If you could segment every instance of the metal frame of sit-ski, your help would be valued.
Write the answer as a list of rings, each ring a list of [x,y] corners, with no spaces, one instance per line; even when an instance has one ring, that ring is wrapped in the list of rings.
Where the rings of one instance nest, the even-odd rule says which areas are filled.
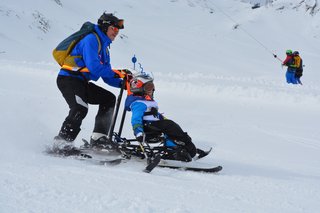
[[[108,134],[108,139],[119,152],[126,158],[131,158],[131,156],[138,157],[142,159],[147,159],[147,165],[146,171],[150,172],[160,161],[161,158],[167,159],[165,156],[170,156],[175,153],[175,150],[168,148],[163,145],[165,141],[165,137],[160,133],[145,133],[143,137],[143,141],[141,143],[135,139],[126,139],[125,137],[121,137],[122,132],[127,110],[124,107],[121,119],[118,132],[115,132],[115,127],[122,99],[123,93],[129,79],[128,76],[132,74],[130,70],[124,69],[120,71],[123,76],[123,83],[116,101],[115,109],[112,117],[111,124]],[[154,135],[154,137],[149,138],[149,135]],[[148,171],[148,167],[152,169]],[[131,143],[135,141],[135,144]]]

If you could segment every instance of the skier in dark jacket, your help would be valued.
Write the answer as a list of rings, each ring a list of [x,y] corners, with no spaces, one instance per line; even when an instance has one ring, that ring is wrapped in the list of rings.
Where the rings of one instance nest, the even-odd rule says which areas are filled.
[[[123,21],[112,14],[103,13],[101,17],[98,19],[98,23],[95,27],[95,34],[92,32],[79,41],[73,49],[70,55],[73,57],[72,66],[65,64],[62,66],[57,78],[57,85],[69,107],[69,114],[65,119],[59,132],[58,136],[55,137],[55,141],[59,143],[63,142],[72,147],[72,143],[75,139],[80,131],[80,127],[83,120],[86,116],[88,111],[88,104],[92,104],[99,105],[99,109],[95,119],[95,126],[90,140],[92,145],[107,144],[107,137],[114,108],[116,99],[114,94],[89,81],[96,81],[100,78],[109,85],[115,87],[120,88],[122,84],[122,80],[115,77],[115,73],[112,69],[110,63],[109,47],[113,40],[117,37],[119,30],[124,28]]]
[[[298,51],[294,51],[294,53],[293,51],[294,59],[296,63],[297,68],[296,69],[295,76],[297,80],[298,83],[302,85],[302,83],[300,79],[302,77],[303,73],[303,61],[301,57],[300,56]]]
[[[134,75],[130,83],[130,91],[131,95],[127,96],[125,106],[127,110],[132,111],[132,117],[131,122],[135,136],[138,141],[142,142],[145,132],[160,132],[165,134],[168,138],[168,139],[166,144],[172,146],[180,145],[183,149],[178,150],[175,160],[189,161],[193,159],[190,159],[195,156],[197,152],[196,148],[192,141],[191,137],[185,132],[181,128],[178,124],[171,120],[164,118],[158,111],[158,104],[153,98],[154,89],[153,78],[145,72],[141,72]]]

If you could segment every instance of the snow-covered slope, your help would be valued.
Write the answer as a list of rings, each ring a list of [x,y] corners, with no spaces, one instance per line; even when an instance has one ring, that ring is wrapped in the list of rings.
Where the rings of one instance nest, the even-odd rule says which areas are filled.
[[[318,12],[312,15],[302,7],[295,8],[301,1],[279,0],[253,11],[250,4],[237,0],[230,1],[216,0],[148,0],[130,1],[92,0],[88,3],[71,0],[38,0],[22,1],[0,0],[0,71],[2,78],[0,89],[1,106],[0,133],[2,151],[0,157],[0,212],[212,212],[318,212],[320,208],[320,171],[319,142],[320,94],[318,65],[319,61],[320,22]],[[75,161],[50,157],[43,153],[46,145],[50,144],[59,129],[68,109],[55,83],[58,68],[51,56],[51,51],[65,36],[75,31],[86,21],[95,22],[105,9],[125,19],[125,28],[111,46],[112,66],[117,67],[132,67],[131,57],[135,54],[145,70],[152,71],[156,79],[156,97],[165,116],[178,122],[192,137],[196,145],[203,148],[214,147],[213,154],[202,161],[224,165],[224,170],[218,175],[203,174],[156,168],[151,174],[142,173],[143,164],[131,162],[114,167],[97,166]],[[277,54],[282,60],[286,49],[299,50],[305,62],[305,72],[302,78],[303,86],[287,85],[284,78],[285,70],[271,54]],[[88,138],[92,130],[96,107],[92,106],[84,122],[76,143],[81,144],[81,138]],[[132,137],[128,115],[123,134]],[[99,81],[100,85],[118,95],[118,90],[111,88]]]

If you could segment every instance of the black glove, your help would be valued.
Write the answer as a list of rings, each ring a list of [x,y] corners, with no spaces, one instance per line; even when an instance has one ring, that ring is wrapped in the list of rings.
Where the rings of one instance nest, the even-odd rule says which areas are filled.
[[[136,136],[136,140],[139,142],[143,142],[144,134],[140,132],[140,134],[139,132]]]
[[[124,69],[123,71],[128,75],[132,75],[132,72],[128,69]]]
[[[125,81],[123,80],[121,81],[120,82],[120,88],[124,88],[122,89],[127,90],[127,85]]]

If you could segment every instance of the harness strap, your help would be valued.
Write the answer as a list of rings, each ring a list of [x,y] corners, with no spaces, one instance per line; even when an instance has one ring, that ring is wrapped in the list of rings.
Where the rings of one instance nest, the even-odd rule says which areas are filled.
[[[144,112],[144,116],[152,115],[156,117],[157,115],[158,117],[158,109],[154,107],[153,106],[149,112]]]
[[[81,67],[78,71],[73,71],[61,68],[63,69],[61,70],[63,70],[73,75],[77,75],[82,76],[85,81],[88,82],[88,80],[84,74],[85,73],[81,72],[81,68],[82,69]]]
[[[88,68],[86,67],[74,67],[63,64],[61,68],[63,69],[74,73],[82,71],[80,72],[89,72]]]

